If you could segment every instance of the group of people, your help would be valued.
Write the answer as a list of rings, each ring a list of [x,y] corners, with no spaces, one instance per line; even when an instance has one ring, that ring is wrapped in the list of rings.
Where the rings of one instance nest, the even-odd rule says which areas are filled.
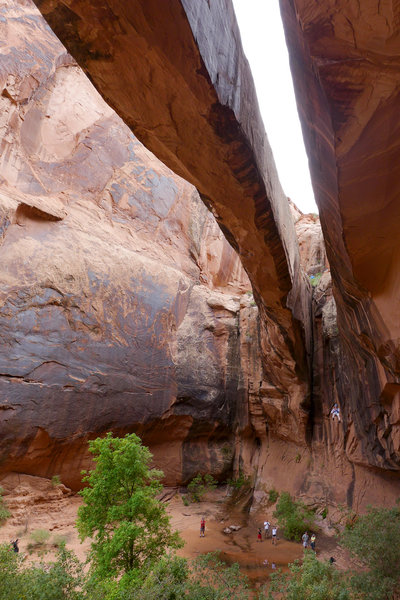
[[[269,532],[271,531],[272,544],[276,546],[277,538],[277,528],[278,527],[274,526],[271,527],[271,523],[268,521],[264,521],[264,535],[266,540],[269,536]],[[262,529],[260,528],[258,530],[257,539],[260,543],[262,540]]]
[[[272,544],[276,546],[277,540],[277,526],[272,526],[271,528],[271,523],[268,521],[264,521],[264,535],[266,540],[269,536],[269,532],[271,531]],[[316,539],[316,535],[314,533],[310,536],[307,531],[302,535],[302,544],[305,549],[309,547],[315,552]],[[202,517],[200,524],[200,537],[205,537],[205,517]],[[257,539],[258,542],[262,542],[262,527],[258,528]],[[18,540],[10,542],[14,545],[14,551],[18,553],[18,546],[17,544]]]
[[[303,546],[305,549],[310,546],[313,551],[315,551],[316,538],[316,534],[312,534],[311,537],[309,535],[307,531],[303,534],[302,539]]]

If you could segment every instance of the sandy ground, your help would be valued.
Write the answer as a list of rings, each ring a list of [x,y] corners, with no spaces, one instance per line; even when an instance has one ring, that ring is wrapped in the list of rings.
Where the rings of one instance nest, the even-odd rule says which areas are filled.
[[[272,563],[286,572],[289,563],[302,557],[303,551],[301,544],[287,541],[280,538],[278,529],[277,545],[273,545],[271,539],[263,539],[261,543],[257,540],[257,531],[266,518],[273,523],[273,506],[261,513],[249,515],[226,503],[226,490],[217,490],[206,497],[205,501],[185,505],[180,494],[175,490],[166,490],[163,499],[167,505],[173,528],[178,530],[185,543],[184,547],[177,553],[191,559],[202,553],[220,551],[222,558],[228,563],[238,562],[242,570],[250,579],[253,585],[261,585],[267,582],[272,571]],[[0,542],[8,542],[12,539],[18,537],[21,552],[27,555],[27,560],[36,562],[39,558],[38,550],[28,551],[28,544],[32,542],[32,532],[39,529],[50,531],[44,560],[52,560],[56,550],[54,543],[61,538],[65,540],[68,548],[74,551],[80,560],[84,562],[90,543],[88,539],[81,545],[74,525],[78,508],[81,504],[81,498],[62,486],[53,486],[49,480],[28,476],[14,476],[14,479],[3,480],[1,484],[5,490],[4,497],[12,515],[0,529]],[[338,568],[345,566],[346,559],[339,550],[335,539],[317,532],[317,555],[321,558],[329,558],[332,554],[336,559]],[[204,515],[206,522],[205,537],[200,537],[200,520]],[[228,534],[223,531],[231,525],[239,526],[238,530]]]

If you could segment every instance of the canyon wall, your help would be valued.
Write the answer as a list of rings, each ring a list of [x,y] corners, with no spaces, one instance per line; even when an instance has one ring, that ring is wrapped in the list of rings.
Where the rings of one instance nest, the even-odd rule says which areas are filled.
[[[349,489],[349,501],[353,493],[355,477],[365,467],[370,476],[395,487],[399,480],[400,455],[399,336],[399,266],[396,227],[400,212],[399,195],[400,133],[398,121],[399,92],[398,79],[400,49],[398,31],[400,8],[396,2],[336,2],[312,3],[301,0],[280,0],[297,99],[332,277],[332,286],[335,309],[321,308],[325,301],[321,297],[317,302],[317,322],[319,353],[318,381],[315,434],[318,441],[329,440],[330,435],[321,428],[320,417],[335,400],[339,402],[343,419],[340,429],[340,444],[351,464],[353,485]],[[325,335],[331,321],[333,335]],[[332,325],[337,310],[337,326]]]
[[[117,434],[135,430],[151,448],[158,466],[164,469],[169,485],[185,482],[206,466],[216,477],[223,478],[232,471],[233,452],[225,450],[234,443],[236,432],[250,427],[247,406],[248,388],[258,389],[263,378],[258,345],[258,311],[251,292],[251,286],[235,251],[225,240],[215,220],[190,184],[179,178],[147,151],[103,100],[48,27],[34,6],[24,2],[8,2],[2,6],[1,112],[0,211],[1,232],[0,361],[0,472],[14,471],[45,476],[59,475],[64,483],[78,489],[81,469],[88,467],[87,440],[112,429]],[[248,345],[253,344],[257,383],[248,367]]]
[[[14,471],[49,476],[58,473],[68,485],[79,488],[80,470],[88,465],[86,440],[112,429],[116,434],[136,430],[149,445],[169,484],[183,483],[205,468],[221,480],[240,469],[254,478],[254,508],[270,488],[287,489],[321,505],[345,503],[358,509],[372,501],[390,503],[398,495],[400,414],[398,390],[395,239],[396,207],[396,126],[378,134],[394,112],[396,96],[392,66],[396,64],[395,43],[382,25],[379,42],[362,31],[382,16],[350,6],[347,20],[357,33],[352,41],[347,25],[329,3],[311,9],[307,2],[280,0],[326,246],[317,219],[297,212],[283,195],[259,114],[253,86],[230,0],[156,2],[108,0],[100,5],[84,1],[36,0],[45,17],[108,102],[156,155],[199,189],[202,202],[194,188],[154,158],[96,92],[29,0],[7,1],[1,6],[0,123],[2,134],[0,168],[1,260],[0,336],[0,444],[1,472]],[[333,421],[329,414],[334,401],[340,404],[341,422]],[[385,18],[396,20],[393,6]],[[384,71],[378,87],[371,83]]]
[[[298,246],[288,202],[283,193],[259,112],[252,76],[243,52],[231,0],[170,1],[161,3],[157,0],[108,0],[100,4],[82,0],[55,3],[47,0],[37,0],[37,5],[57,35],[74,57],[106,100],[132,129],[141,141],[173,170],[196,186],[201,196],[216,218],[225,236],[236,250],[249,277],[261,315],[263,366],[271,390],[270,401],[279,409],[281,422],[289,416],[295,423],[290,436],[300,444],[306,444],[309,398],[309,359],[311,346],[310,305],[310,288],[300,269]]]

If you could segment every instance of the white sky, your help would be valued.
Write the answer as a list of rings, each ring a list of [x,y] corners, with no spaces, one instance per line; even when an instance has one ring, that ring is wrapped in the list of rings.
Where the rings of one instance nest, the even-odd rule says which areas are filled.
[[[303,213],[318,212],[311,184],[308,166],[295,100],[287,50],[279,8],[279,0],[233,0],[235,11],[241,34],[244,50],[250,65],[255,83],[261,113],[277,167],[281,183],[286,195],[292,199]]]

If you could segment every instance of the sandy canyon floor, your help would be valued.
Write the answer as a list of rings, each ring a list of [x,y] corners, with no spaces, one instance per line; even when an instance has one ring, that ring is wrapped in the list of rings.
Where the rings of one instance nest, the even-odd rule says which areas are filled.
[[[271,563],[275,563],[277,568],[287,570],[288,564],[302,557],[303,551],[301,544],[287,541],[279,537],[276,546],[272,544],[272,539],[265,539],[260,543],[257,539],[257,530],[266,518],[273,523],[273,506],[262,511],[249,514],[232,505],[228,500],[226,490],[220,489],[209,494],[204,502],[185,504],[177,490],[169,489],[164,492],[164,500],[167,504],[173,528],[178,530],[185,543],[179,554],[189,558],[194,558],[200,554],[218,550],[227,563],[237,562],[255,586],[261,585],[267,582],[272,571]],[[67,547],[75,552],[80,560],[84,561],[90,544],[90,540],[80,543],[75,526],[78,509],[82,502],[80,497],[61,485],[53,486],[49,480],[25,475],[10,475],[0,483],[4,489],[4,498],[12,515],[0,529],[0,542],[8,542],[14,538],[19,537],[20,551],[26,555],[28,561],[37,561],[39,548],[33,550],[28,548],[32,541],[32,532],[39,530],[48,530],[49,538],[45,546],[46,552],[43,558],[47,561],[55,556],[57,541],[65,540]],[[337,568],[345,568],[346,559],[339,547],[334,536],[327,535],[321,531],[317,531],[317,554],[319,558],[326,559],[334,555]],[[199,537],[200,520],[203,515],[206,520],[206,537]],[[223,530],[232,525],[241,527],[228,535]]]

